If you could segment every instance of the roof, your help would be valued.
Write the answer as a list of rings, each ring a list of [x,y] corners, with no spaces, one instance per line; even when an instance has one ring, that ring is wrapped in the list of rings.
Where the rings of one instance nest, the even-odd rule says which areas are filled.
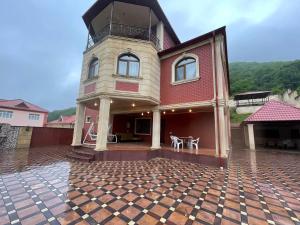
[[[248,123],[257,122],[263,122],[294,121],[300,121],[300,109],[289,104],[280,101],[272,100],[268,102],[257,111],[247,118],[244,122]]]
[[[176,45],[181,43],[178,37],[172,27],[157,0],[118,0],[116,1],[127,3],[144,6],[146,6],[152,9],[155,13],[158,18],[163,22],[165,26],[167,31],[172,38]],[[97,0],[87,11],[82,17],[85,23],[87,28],[88,28],[90,23],[99,13],[101,11],[105,8],[111,3],[115,1],[116,0]],[[94,30],[89,31],[93,34],[94,34]]]
[[[199,36],[195,38],[182,43],[170,48],[164,50],[158,53],[158,54],[160,57],[174,52],[185,48],[198,43],[214,37],[214,35],[223,34],[225,38],[225,44],[226,42],[226,25],[215,30],[209,32],[205,34]],[[227,46],[226,45],[226,50],[227,50]],[[227,51],[226,52],[227,55]]]
[[[49,123],[54,124],[74,124],[76,119],[76,115],[64,116],[61,115],[59,119],[49,122]]]
[[[48,111],[47,110],[42,108],[38,106],[21,99],[9,100],[2,100],[1,98],[0,102],[0,106],[1,108],[16,109],[14,110],[30,111],[37,112],[48,113]]]
[[[257,91],[253,92],[246,92],[238,94],[237,94],[234,96],[234,100],[239,100],[256,99],[265,98],[269,96],[271,93],[271,91]]]

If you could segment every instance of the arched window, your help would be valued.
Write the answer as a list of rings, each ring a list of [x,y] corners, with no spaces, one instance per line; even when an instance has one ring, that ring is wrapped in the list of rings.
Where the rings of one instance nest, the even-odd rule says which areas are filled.
[[[118,59],[118,69],[117,73],[122,76],[133,77],[137,77],[139,76],[140,62],[138,58],[135,55],[131,54],[122,54]]]
[[[195,59],[191,57],[186,57],[188,58],[184,58],[177,63],[175,67],[175,81],[190,80],[196,78],[197,74],[197,72],[196,59]]]
[[[94,58],[91,62],[89,66],[88,80],[89,79],[90,79],[94,77],[98,76],[99,68],[99,60],[96,58]]]

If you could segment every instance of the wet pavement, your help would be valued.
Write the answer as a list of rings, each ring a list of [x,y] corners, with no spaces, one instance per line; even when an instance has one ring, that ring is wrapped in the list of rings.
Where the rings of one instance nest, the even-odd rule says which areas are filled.
[[[0,224],[114,224],[260,224],[300,224],[300,155],[284,153],[237,151],[233,151],[228,170],[222,170],[216,167],[209,167],[197,164],[165,159],[153,159],[147,162],[143,161],[127,162],[98,162],[86,163],[74,161],[64,158],[69,147],[50,147],[10,152],[0,150]]]

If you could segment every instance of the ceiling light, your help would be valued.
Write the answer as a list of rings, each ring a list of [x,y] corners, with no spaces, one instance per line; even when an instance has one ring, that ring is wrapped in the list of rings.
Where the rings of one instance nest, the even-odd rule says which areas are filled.
[[[110,102],[112,105],[113,101],[113,100],[111,100]]]
[[[151,114],[150,113],[148,110],[147,114]]]
[[[189,109],[190,114],[192,111],[192,109]]]
[[[132,103],[132,107],[135,107],[135,103]]]
[[[145,113],[141,113],[142,117],[144,114]]]
[[[97,107],[98,105],[97,101],[96,103],[95,101],[94,106]]]
[[[163,114],[165,115],[166,113],[164,110]]]
[[[174,108],[173,110],[172,108],[172,112],[175,112]]]

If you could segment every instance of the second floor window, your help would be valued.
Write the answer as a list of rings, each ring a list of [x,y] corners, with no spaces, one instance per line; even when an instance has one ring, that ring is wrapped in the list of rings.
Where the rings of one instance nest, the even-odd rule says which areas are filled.
[[[0,118],[8,119],[12,118],[13,114],[13,112],[9,111],[1,111],[0,109]]]
[[[190,80],[195,78],[197,69],[196,66],[196,61],[194,58],[190,57],[183,59],[176,64],[175,73],[175,82],[177,81]]]
[[[88,79],[94,78],[94,77],[98,76],[99,68],[99,60],[95,58],[95,59],[92,60],[89,67]]]
[[[40,119],[40,115],[38,114],[29,114],[29,120],[39,120]]]
[[[131,77],[138,77],[139,75],[140,63],[139,59],[135,56],[131,54],[124,54],[120,56],[118,60],[118,69],[117,73],[122,76]]]

